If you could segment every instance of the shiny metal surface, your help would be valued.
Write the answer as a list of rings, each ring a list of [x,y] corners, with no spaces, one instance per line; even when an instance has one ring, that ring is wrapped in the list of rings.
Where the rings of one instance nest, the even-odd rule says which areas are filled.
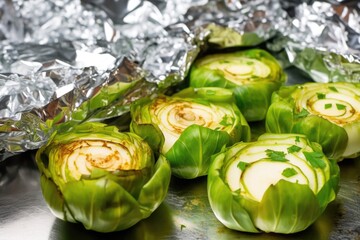
[[[24,239],[45,240],[63,240],[134,239],[219,239],[290,240],[323,240],[330,239],[334,240],[347,239],[352,240],[360,239],[360,159],[347,159],[340,163],[341,173],[341,187],[336,201],[329,205],[324,214],[307,230],[297,234],[288,235],[270,234],[249,234],[233,231],[226,228],[216,219],[211,210],[208,202],[206,190],[206,177],[193,180],[172,179],[169,193],[164,203],[149,217],[128,230],[113,233],[105,234],[85,230],[80,224],[67,223],[57,219],[52,215],[43,199],[39,183],[39,174],[33,158],[33,152],[28,152],[12,158],[2,163],[0,167],[0,240],[20,240]]]

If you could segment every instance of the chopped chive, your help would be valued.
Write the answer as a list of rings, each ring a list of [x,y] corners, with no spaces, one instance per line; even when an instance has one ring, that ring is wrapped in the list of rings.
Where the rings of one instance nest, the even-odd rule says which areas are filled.
[[[295,136],[295,143],[299,143],[300,141],[300,137],[299,136]]]
[[[325,99],[326,97],[327,96],[323,93],[317,93],[317,98],[320,99]]]
[[[224,115],[224,116],[220,122],[219,124],[223,126],[229,126],[233,125],[234,121],[234,118],[232,117],[227,116],[229,115]]]
[[[332,107],[332,104],[330,103],[326,103],[324,106],[325,109],[328,109]]]
[[[299,152],[302,148],[298,146],[294,145],[292,145],[292,146],[287,148],[289,154],[290,153]]]
[[[293,168],[287,168],[283,170],[282,174],[283,176],[288,178],[293,176],[299,173]]]
[[[333,91],[336,92],[338,92],[338,90],[333,86],[329,86],[328,88]]]
[[[241,171],[244,171],[245,169],[249,164],[250,163],[240,161],[237,166]]]
[[[302,109],[300,112],[295,115],[296,118],[300,118],[305,117],[309,115],[309,113],[306,109]]]
[[[346,109],[346,106],[342,104],[336,104],[336,106],[338,110],[342,110]]]
[[[316,168],[322,168],[322,169],[326,167],[326,164],[324,160],[324,154],[320,152],[303,152],[306,159],[311,165],[312,166]]]
[[[285,153],[281,151],[276,151],[269,149],[265,150],[266,153],[269,158],[273,161],[276,161],[285,162],[289,160],[285,158]]]
[[[254,62],[250,61],[246,62],[247,65],[254,65]]]

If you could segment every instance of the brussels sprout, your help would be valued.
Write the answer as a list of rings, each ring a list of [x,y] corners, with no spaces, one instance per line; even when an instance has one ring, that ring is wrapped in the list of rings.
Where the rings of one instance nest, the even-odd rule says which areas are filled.
[[[287,86],[283,86],[278,92],[274,93],[268,112],[266,119],[266,131],[273,133],[296,133],[305,134],[310,140],[321,144],[326,155],[339,161],[345,158],[350,158],[358,156],[360,151],[360,84],[356,83],[350,83],[339,82],[335,83],[306,83],[301,85]]]
[[[39,149],[36,154],[36,161],[41,174],[41,186],[44,198],[54,215],[65,221],[82,223],[86,229],[94,230],[100,232],[109,232],[121,230],[131,227],[142,219],[147,218],[163,201],[167,193],[171,176],[171,170],[168,161],[162,156],[155,162],[154,154],[148,144],[138,136],[133,133],[120,133],[117,128],[98,123],[86,123],[75,127],[69,132],[55,135],[46,146]]]
[[[266,51],[259,49],[252,49],[233,53],[217,54],[208,55],[195,61],[190,70],[190,86],[195,87],[221,87],[233,90],[237,105],[247,121],[258,121],[264,119],[270,103],[272,93],[280,87],[286,80],[286,76],[276,59]]]
[[[178,177],[190,179],[206,175],[209,167],[211,155],[218,152],[225,146],[241,140],[246,141],[250,140],[250,129],[248,124],[235,104],[230,90],[219,88],[202,88],[198,89],[188,88],[172,96],[161,95],[154,99],[146,98],[140,100],[134,103],[131,107],[131,112],[132,120],[130,126],[131,130],[145,139],[150,144],[154,151],[159,152],[164,155],[169,160],[173,174]]]
[[[305,135],[295,134],[273,134],[265,133],[259,137],[257,141],[247,143],[243,142],[238,143],[213,156],[213,161],[208,172],[208,184],[207,188],[210,205],[216,217],[228,228],[240,231],[253,232],[295,233],[303,230],[310,226],[323,212],[329,203],[335,199],[338,191],[339,175],[339,168],[336,161],[328,159],[321,150],[321,146],[308,140]]]

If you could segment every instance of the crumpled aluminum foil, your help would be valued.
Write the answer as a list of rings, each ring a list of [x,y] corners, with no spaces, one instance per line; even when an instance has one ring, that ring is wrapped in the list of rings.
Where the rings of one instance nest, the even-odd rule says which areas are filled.
[[[359,28],[358,6],[334,10],[334,17],[329,17],[329,3],[295,4],[291,1],[265,0],[242,1],[236,0],[129,0],[125,1],[109,0],[49,0],[45,2],[40,0],[4,0],[0,4],[0,162],[13,154],[39,148],[46,143],[52,132],[68,128],[71,124],[86,121],[105,121],[126,115],[132,102],[139,98],[162,92],[183,82],[192,63],[199,54],[213,48],[220,49],[232,47],[250,47],[269,42],[269,48],[275,51],[285,50],[288,57],[287,61],[314,76],[315,65],[310,63],[317,57],[310,58],[303,54],[312,51],[325,53],[332,52],[326,64],[333,77],[335,68],[338,73],[350,64],[357,74],[358,55],[357,36]],[[306,40],[314,45],[302,45],[304,34],[297,29],[304,28],[314,29],[314,22],[324,29],[331,27],[333,22],[341,23],[338,28],[345,31],[334,35],[336,42],[317,40],[325,35],[318,35],[318,31],[308,32]],[[348,52],[333,51],[344,34],[354,40],[345,41]],[[313,80],[329,81],[334,79],[317,78]],[[346,16],[346,9],[352,10]]]
[[[325,2],[315,1],[311,4],[303,3],[292,7],[293,16],[290,20],[290,24],[282,33],[282,35],[269,44],[269,48],[273,50],[285,49],[288,61],[293,65],[301,69],[305,72],[316,82],[336,82],[340,81],[353,82],[360,82],[360,3],[357,1],[333,1]]]

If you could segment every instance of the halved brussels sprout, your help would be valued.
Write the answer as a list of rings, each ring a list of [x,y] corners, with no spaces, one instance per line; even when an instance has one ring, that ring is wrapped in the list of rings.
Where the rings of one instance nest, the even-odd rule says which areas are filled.
[[[216,217],[228,228],[240,231],[251,232],[260,232],[293,233],[301,231],[310,226],[320,215],[331,201],[335,200],[338,189],[339,175],[339,168],[336,161],[327,159],[321,150],[321,146],[308,140],[305,135],[289,134],[262,134],[257,141],[247,143],[243,142],[238,143],[213,156],[213,161],[209,170],[208,179],[208,194],[210,205]]]
[[[286,80],[286,76],[276,59],[266,51],[259,49],[252,49],[233,53],[217,54],[208,55],[197,60],[190,69],[190,86],[195,87],[221,87],[233,90],[237,105],[247,121],[258,121],[264,119],[270,103],[272,93],[280,87]]]
[[[146,98],[140,100],[134,103],[131,107],[131,111],[132,121],[130,125],[131,130],[145,139],[152,146],[153,150],[162,154],[169,160],[173,174],[178,177],[190,179],[206,175],[209,167],[211,155],[218,152],[225,146],[241,140],[246,141],[250,140],[250,129],[248,124],[235,104],[230,90],[219,88],[187,88],[172,96],[161,95],[154,99]]]
[[[109,232],[121,230],[131,227],[142,219],[147,218],[162,202],[166,196],[171,178],[171,171],[169,163],[164,157],[160,157],[156,162],[152,151],[148,144],[138,136],[133,133],[120,133],[117,128],[98,123],[87,123],[76,126],[69,132],[55,135],[47,145],[39,149],[36,154],[36,161],[41,173],[41,186],[44,198],[54,215],[65,221],[82,223],[86,229],[102,232]]]
[[[356,83],[350,83],[338,82],[336,83],[306,83],[302,85],[285,86],[273,95],[272,101],[266,119],[266,131],[274,133],[298,133],[305,134],[310,140],[321,144],[326,155],[339,161],[345,158],[357,157],[360,152],[360,84]]]

